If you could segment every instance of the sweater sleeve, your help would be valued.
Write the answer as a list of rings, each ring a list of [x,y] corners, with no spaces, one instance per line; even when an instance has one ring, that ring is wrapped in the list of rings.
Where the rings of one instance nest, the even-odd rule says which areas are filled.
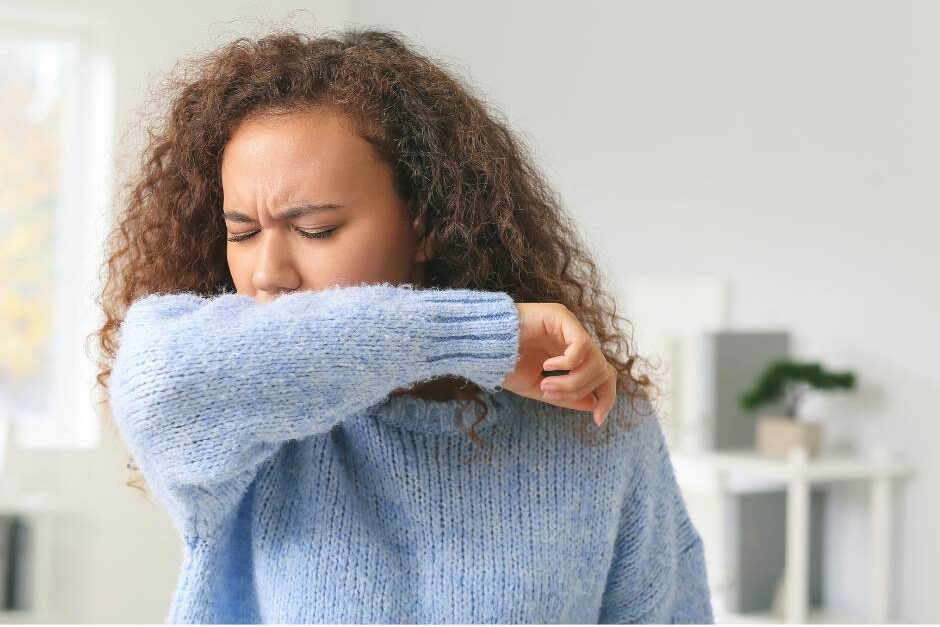
[[[599,623],[650,623],[663,624],[686,623],[702,624],[714,622],[705,566],[702,540],[690,519],[676,479],[658,417],[653,414],[642,418],[633,429],[634,440],[631,449],[635,462],[627,494],[622,506],[613,559],[602,601]]]
[[[325,433],[349,415],[383,401],[394,389],[447,374],[465,377],[487,390],[495,390],[516,363],[519,339],[518,314],[512,298],[507,293],[457,289],[422,289],[385,283],[335,287],[320,291],[293,292],[263,304],[246,295],[228,293],[208,298],[189,293],[148,295],[132,303],[124,317],[110,381],[111,408],[117,427],[149,484],[156,482],[168,506],[186,509],[178,519],[193,517],[193,498],[231,501],[258,469],[285,441]]]

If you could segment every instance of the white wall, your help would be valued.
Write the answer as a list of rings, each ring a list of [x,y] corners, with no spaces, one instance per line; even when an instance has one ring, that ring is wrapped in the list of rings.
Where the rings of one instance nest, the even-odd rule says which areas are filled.
[[[904,494],[900,509],[896,611],[907,621],[940,622],[940,545],[932,531],[940,522],[940,457],[932,453],[940,434],[933,407],[940,380],[931,349],[940,346],[934,319],[940,307],[938,255],[931,239],[938,233],[936,159],[940,89],[936,81],[940,44],[935,37],[940,5],[900,1],[754,2],[745,1],[592,3],[478,0],[472,3],[342,0],[300,3],[164,2],[152,5],[111,0],[60,2],[37,0],[23,5],[81,11],[111,21],[116,75],[118,133],[126,133],[153,77],[181,56],[257,25],[241,16],[278,18],[299,5],[312,11],[320,28],[350,23],[399,29],[434,56],[458,67],[523,133],[608,268],[617,277],[663,274],[696,274],[726,278],[731,284],[731,319],[736,327],[786,326],[793,332],[794,354],[857,371],[863,388],[849,400],[815,399],[806,413],[826,417],[833,440],[886,441],[908,451],[919,472]],[[56,536],[54,597],[64,622],[163,622],[180,557],[178,540],[165,516],[123,485],[123,455],[108,431],[99,450],[67,453],[18,451],[12,462],[26,484],[59,492],[68,515]],[[864,496],[848,490],[837,497],[832,518],[842,531],[832,550],[838,561],[827,588],[835,602],[849,609],[865,607]],[[130,155],[137,139],[131,134],[122,145]]]
[[[809,399],[805,415],[825,417],[831,440],[863,446],[878,439],[908,452],[918,471],[900,500],[895,610],[904,620],[940,622],[940,542],[935,534],[940,525],[940,456],[935,453],[940,441],[937,314],[940,310],[940,254],[934,240],[940,231],[937,145],[940,138],[940,71],[940,4],[896,0],[755,2],[748,0],[613,2],[478,1],[470,3],[352,1],[351,21],[403,31],[433,55],[460,68],[530,141],[559,191],[616,278],[670,273],[728,279],[733,327],[789,327],[795,356],[857,371],[862,389],[850,397]],[[831,566],[826,590],[832,603],[848,611],[866,608],[865,494],[843,489],[832,498]]]

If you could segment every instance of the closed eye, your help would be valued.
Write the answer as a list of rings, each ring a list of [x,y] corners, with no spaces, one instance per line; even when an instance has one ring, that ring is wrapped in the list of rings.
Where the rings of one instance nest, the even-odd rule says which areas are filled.
[[[294,227],[294,230],[303,237],[310,239],[322,239],[329,238],[338,227],[334,227],[329,229],[325,229],[316,231],[310,231]],[[252,237],[260,231],[256,230],[250,232],[232,235],[227,237],[227,241],[232,242],[238,242],[246,240]]]

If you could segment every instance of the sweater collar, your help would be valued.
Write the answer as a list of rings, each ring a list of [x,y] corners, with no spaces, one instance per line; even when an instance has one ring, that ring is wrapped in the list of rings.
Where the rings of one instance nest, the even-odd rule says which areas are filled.
[[[476,421],[478,413],[483,411],[476,402],[459,399],[439,401],[408,395],[400,396],[388,396],[386,400],[375,405],[367,412],[387,424],[412,431],[435,434],[463,434],[457,423],[458,412],[466,430]],[[481,389],[480,397],[487,408],[486,417],[473,429],[478,433],[494,424],[501,422],[520,411],[522,405],[527,399],[504,390],[493,393]]]

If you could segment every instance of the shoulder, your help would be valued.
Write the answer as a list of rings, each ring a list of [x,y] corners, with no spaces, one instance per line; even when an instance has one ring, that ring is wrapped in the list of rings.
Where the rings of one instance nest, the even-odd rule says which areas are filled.
[[[559,407],[539,400],[519,397],[520,422],[524,429],[534,430],[533,437],[545,438],[564,447],[578,448],[585,460],[591,459],[601,464],[622,484],[629,483],[639,469],[657,468],[669,462],[669,454],[663,428],[663,420],[655,402],[646,398],[636,397],[632,398],[620,393],[604,424],[598,429],[589,412]]]
[[[611,437],[615,445],[630,453],[633,458],[638,462],[668,454],[663,427],[663,416],[653,401],[645,398],[631,398],[621,394],[618,398],[605,426],[612,431]]]

